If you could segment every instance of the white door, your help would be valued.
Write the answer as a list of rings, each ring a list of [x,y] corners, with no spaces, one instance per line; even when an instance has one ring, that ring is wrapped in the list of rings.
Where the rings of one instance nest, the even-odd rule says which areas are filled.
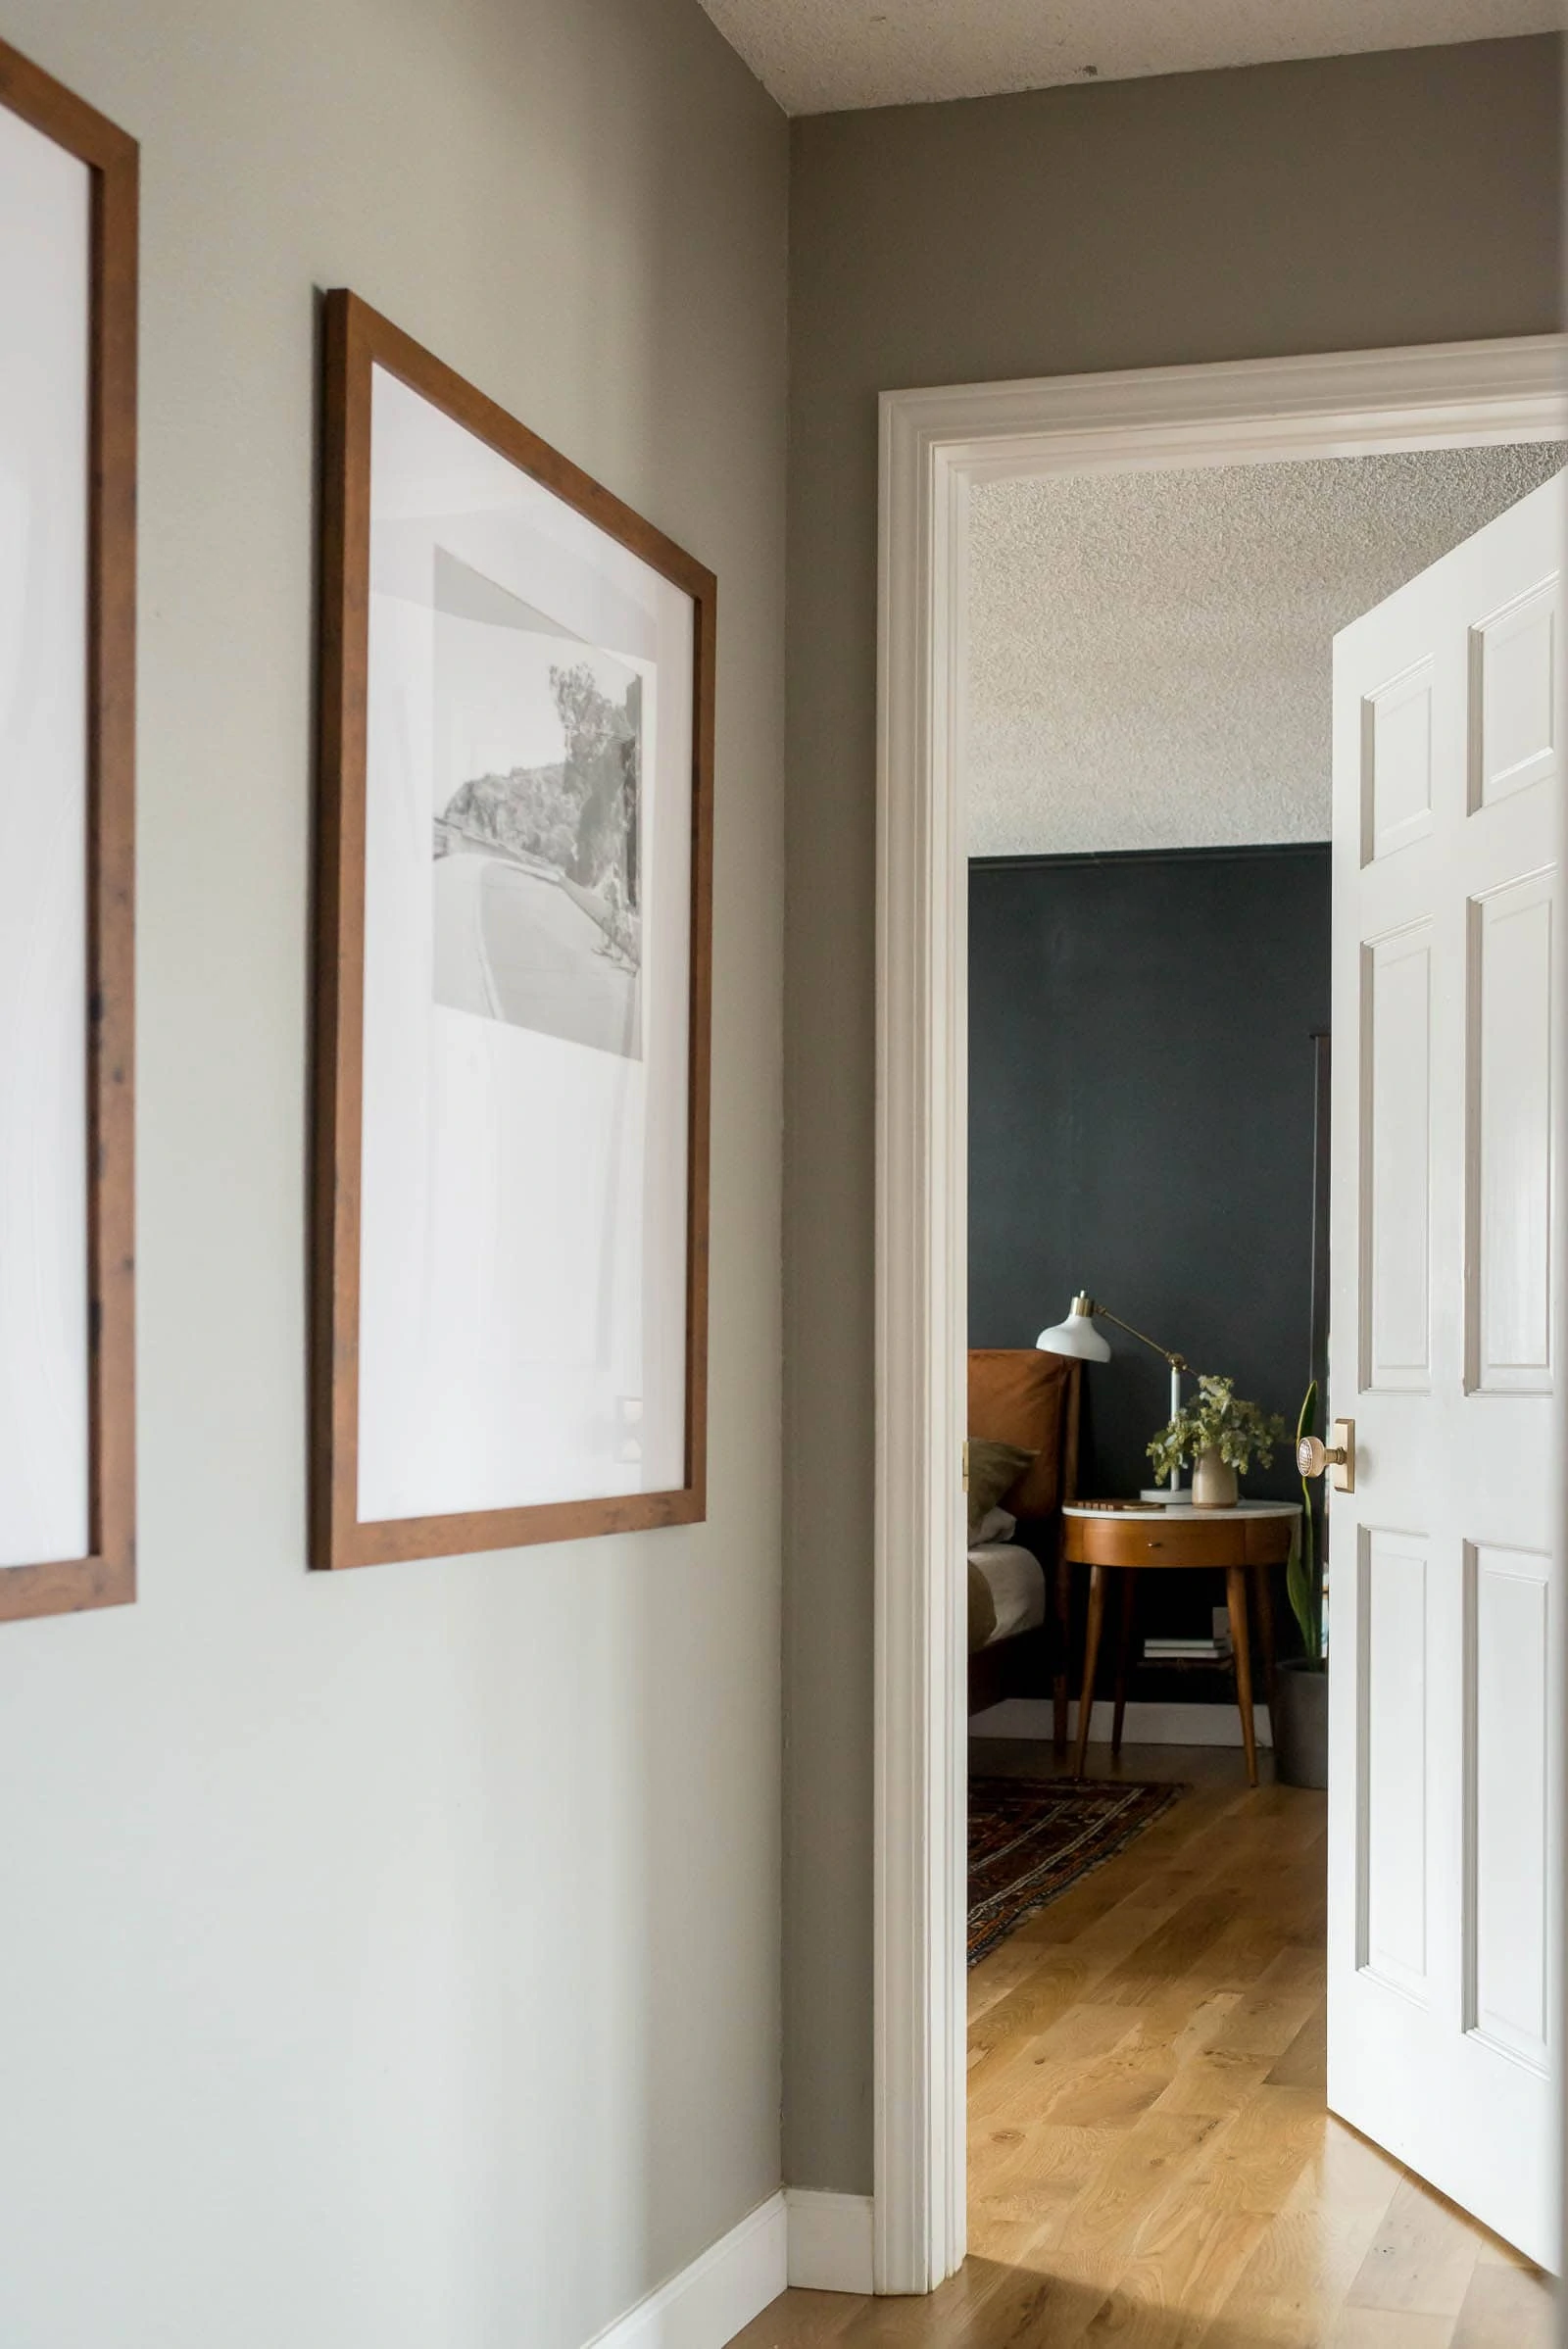
[[[1334,680],[1334,1034],[1332,1410],[1354,1421],[1355,1492],[1331,1494],[1329,2107],[1534,2259],[1557,2267],[1557,2147],[1550,2084],[1558,1941],[1546,1882],[1561,1826],[1553,1776],[1559,1725],[1550,1653],[1563,1584],[1553,1555],[1552,1008],[1560,983],[1556,888],[1561,561],[1568,512],[1560,477],[1537,491],[1336,638]]]

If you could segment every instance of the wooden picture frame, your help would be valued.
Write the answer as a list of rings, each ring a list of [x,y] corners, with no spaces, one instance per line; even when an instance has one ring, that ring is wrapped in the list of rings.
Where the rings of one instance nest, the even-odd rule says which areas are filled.
[[[706,1459],[712,782],[716,585],[711,572],[349,290],[324,297],[312,1336],[311,1558],[320,1570],[688,1524],[706,1513]],[[459,458],[514,468],[520,497],[548,493],[556,525],[583,535],[574,515],[690,603],[689,754],[681,752],[684,841],[662,868],[688,891],[683,1036],[686,1098],[679,1113],[685,1166],[679,1211],[686,1252],[678,1290],[685,1336],[678,1398],[682,1427],[674,1470],[654,1490],[573,1493],[470,1505],[361,1510],[368,1479],[362,1455],[367,1383],[380,1375],[365,1351],[367,1209],[367,1007],[368,966],[382,967],[367,914],[368,831],[374,836],[379,786],[368,751],[372,658],[372,404],[410,409],[417,426],[443,431]],[[643,775],[647,744],[636,734],[627,839],[637,840],[655,788]],[[445,820],[436,796],[434,863],[422,887],[436,904]],[[630,984],[643,1019],[654,997],[640,962]],[[659,672],[658,695],[685,694],[685,681]],[[433,589],[427,624],[433,642],[442,608]],[[418,999],[435,1033],[437,994]],[[488,1030],[474,1051],[502,1049]],[[473,592],[502,594],[486,579]]]
[[[0,1622],[124,1603],[135,1596],[133,1070],[134,732],[138,150],[133,138],[4,42],[0,42],[0,108],[87,169],[85,547],[86,620],[83,658],[85,857],[83,868],[85,1139],[85,1550],[0,1567]]]

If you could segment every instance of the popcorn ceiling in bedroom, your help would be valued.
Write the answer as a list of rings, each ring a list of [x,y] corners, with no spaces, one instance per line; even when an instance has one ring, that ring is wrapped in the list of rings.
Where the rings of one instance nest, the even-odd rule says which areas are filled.
[[[1267,465],[1021,480],[977,486],[972,495],[968,794],[971,856],[1323,840],[1329,833],[1331,636],[1561,467],[1564,449],[1544,444]]]

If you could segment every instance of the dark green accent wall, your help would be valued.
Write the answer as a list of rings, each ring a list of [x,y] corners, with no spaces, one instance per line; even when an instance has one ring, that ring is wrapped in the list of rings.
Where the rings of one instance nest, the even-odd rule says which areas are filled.
[[[1255,850],[977,861],[970,869],[970,1340],[977,1346],[1029,1346],[1082,1287],[1202,1369],[1235,1376],[1239,1391],[1295,1424],[1310,1362],[1314,1033],[1329,1026],[1330,851],[1318,844]],[[1082,1489],[1105,1495],[1133,1493],[1153,1476],[1143,1447],[1168,1414],[1167,1365],[1110,1328],[1114,1359],[1086,1371]],[[1255,1497],[1296,1492],[1286,1449],[1245,1487]]]

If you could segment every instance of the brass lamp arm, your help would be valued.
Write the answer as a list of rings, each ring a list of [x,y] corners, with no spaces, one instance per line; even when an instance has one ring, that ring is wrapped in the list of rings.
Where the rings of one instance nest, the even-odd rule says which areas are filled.
[[[1132,1336],[1164,1359],[1171,1369],[1191,1375],[1191,1366],[1182,1354],[1165,1348],[1151,1337],[1092,1298],[1086,1298],[1085,1302],[1088,1312],[1095,1317],[1106,1319]]]

